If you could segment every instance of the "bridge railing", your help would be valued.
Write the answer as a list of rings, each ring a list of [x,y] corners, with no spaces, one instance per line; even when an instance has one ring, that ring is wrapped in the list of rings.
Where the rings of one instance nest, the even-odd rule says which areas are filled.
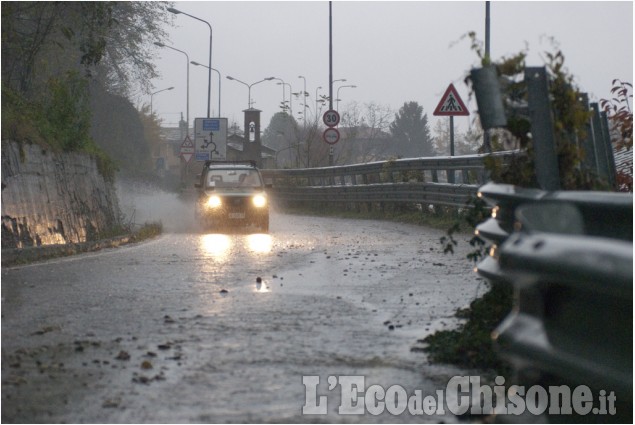
[[[299,169],[267,169],[262,171],[265,181],[272,186],[270,192],[277,201],[285,203],[303,202],[336,203],[410,203],[457,206],[464,206],[470,197],[476,195],[478,188],[486,181],[487,175],[484,164],[485,158],[491,156],[504,159],[519,154],[518,150],[485,154],[450,157],[434,157],[402,159],[340,166]]]

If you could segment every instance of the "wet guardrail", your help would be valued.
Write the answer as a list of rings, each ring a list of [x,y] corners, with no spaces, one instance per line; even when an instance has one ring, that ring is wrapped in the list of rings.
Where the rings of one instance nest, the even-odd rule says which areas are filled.
[[[277,201],[288,203],[300,202],[335,203],[415,203],[464,207],[470,198],[476,195],[478,189],[487,179],[484,163],[486,157],[491,156],[504,159],[518,153],[516,150],[485,155],[473,155],[450,157],[413,158],[342,166],[299,169],[266,169],[261,171],[267,183],[272,185],[270,192]]]
[[[492,243],[489,256],[477,266],[478,273],[496,285],[512,285],[514,293],[513,310],[493,334],[500,354],[513,365],[518,385],[586,385],[598,394],[614,392],[617,397],[616,416],[602,417],[602,421],[631,421],[633,404],[633,244],[633,199],[631,194],[567,191],[549,192],[490,183],[480,188],[478,195],[492,207],[492,217],[477,227],[478,234]]]

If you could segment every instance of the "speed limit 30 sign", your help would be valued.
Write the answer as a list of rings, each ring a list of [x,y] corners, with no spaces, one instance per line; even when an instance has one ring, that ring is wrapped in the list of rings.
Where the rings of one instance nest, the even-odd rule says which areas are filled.
[[[328,127],[334,127],[338,125],[340,121],[340,117],[338,112],[334,110],[329,110],[325,112],[323,116],[323,120],[324,124]]]

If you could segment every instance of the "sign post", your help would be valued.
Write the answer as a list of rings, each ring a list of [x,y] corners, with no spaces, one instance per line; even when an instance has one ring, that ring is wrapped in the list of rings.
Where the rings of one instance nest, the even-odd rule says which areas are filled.
[[[455,151],[454,148],[454,116],[468,116],[469,112],[452,83],[451,83],[446,90],[435,110],[433,115],[438,116],[449,116],[450,120],[450,156],[454,156]],[[454,170],[448,172],[448,183],[454,183],[455,181]]]

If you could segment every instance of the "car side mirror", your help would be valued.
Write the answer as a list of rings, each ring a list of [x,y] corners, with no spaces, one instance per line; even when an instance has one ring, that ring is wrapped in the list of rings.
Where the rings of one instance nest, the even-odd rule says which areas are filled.
[[[202,187],[200,183],[195,183],[194,186],[196,188],[200,188]]]

